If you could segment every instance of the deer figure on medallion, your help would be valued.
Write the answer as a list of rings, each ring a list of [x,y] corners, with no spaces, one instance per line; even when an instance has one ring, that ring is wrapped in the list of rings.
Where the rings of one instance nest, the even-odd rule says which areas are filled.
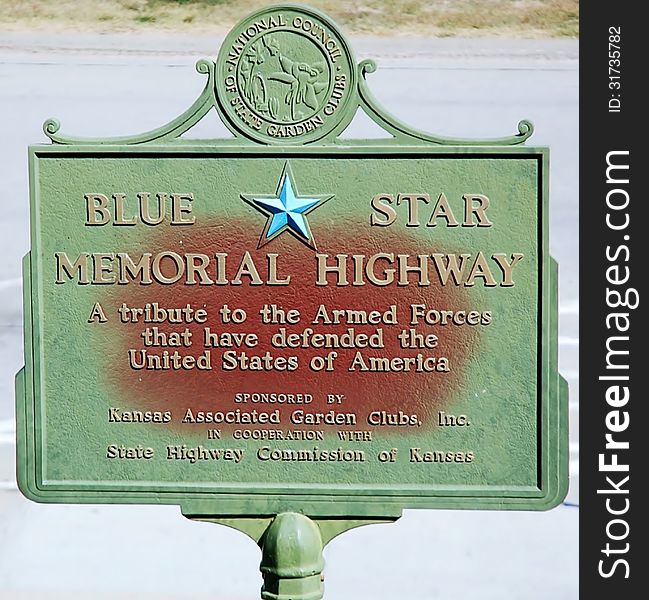
[[[290,57],[283,51],[280,34],[267,34],[251,45],[240,64],[238,74],[239,86],[245,99],[254,111],[277,123],[295,123],[308,118],[317,112],[321,105],[321,97],[329,85],[329,73],[325,60],[320,60],[310,52],[311,56],[301,56],[299,61],[295,56],[295,42],[291,39],[294,58]]]

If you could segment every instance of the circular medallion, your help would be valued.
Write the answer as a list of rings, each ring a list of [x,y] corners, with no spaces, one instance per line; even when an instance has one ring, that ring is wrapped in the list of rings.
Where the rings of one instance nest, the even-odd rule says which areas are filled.
[[[332,21],[315,10],[294,6],[273,6],[254,13],[234,27],[223,42],[217,61],[216,97],[229,128],[261,143],[305,144],[322,138],[337,128],[344,129],[354,116],[356,91],[356,70],[353,55],[347,43]]]

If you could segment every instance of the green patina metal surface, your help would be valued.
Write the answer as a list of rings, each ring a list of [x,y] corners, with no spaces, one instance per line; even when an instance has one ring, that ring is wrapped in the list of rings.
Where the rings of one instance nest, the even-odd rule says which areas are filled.
[[[25,367],[17,375],[18,482],[25,496],[44,502],[173,503],[188,517],[231,525],[246,532],[263,547],[266,598],[320,598],[321,546],[342,531],[364,523],[394,521],[404,508],[547,509],[562,501],[567,489],[567,386],[557,371],[557,267],[548,254],[548,149],[524,146],[534,128],[522,120],[515,135],[491,141],[448,139],[420,132],[392,118],[375,101],[365,79],[376,67],[370,60],[356,64],[348,43],[328,17],[305,7],[281,6],[258,11],[241,22],[225,40],[217,61],[200,60],[196,70],[208,77],[204,92],[183,115],[153,132],[115,139],[82,139],[62,135],[55,119],[43,126],[53,144],[30,146],[31,250],[24,263]],[[190,140],[180,137],[214,108],[235,137],[227,140]],[[381,140],[351,140],[338,137],[361,109],[390,135]]]

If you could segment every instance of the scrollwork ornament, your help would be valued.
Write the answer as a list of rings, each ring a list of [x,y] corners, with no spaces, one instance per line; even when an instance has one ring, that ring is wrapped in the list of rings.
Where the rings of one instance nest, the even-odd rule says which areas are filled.
[[[73,145],[131,145],[167,142],[184,142],[180,138],[214,108],[223,122],[241,143],[260,143],[270,145],[339,144],[338,136],[344,131],[360,108],[378,125],[393,136],[388,143],[470,146],[506,146],[524,143],[535,131],[529,120],[520,120],[517,134],[499,138],[481,139],[450,138],[420,131],[400,121],[386,111],[375,98],[367,82],[367,76],[377,70],[377,64],[368,58],[356,65],[350,46],[333,21],[314,9],[292,5],[282,5],[263,9],[250,15],[234,27],[223,43],[217,61],[202,59],[195,64],[197,72],[208,77],[201,95],[185,112],[159,128],[136,135],[107,138],[85,138],[62,135],[60,122],[52,117],[43,123],[43,132],[54,144]],[[218,144],[223,140],[201,140]]]

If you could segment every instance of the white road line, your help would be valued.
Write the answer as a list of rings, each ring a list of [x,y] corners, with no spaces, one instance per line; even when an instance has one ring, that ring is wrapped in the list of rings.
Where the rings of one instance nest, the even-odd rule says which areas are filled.
[[[15,424],[13,419],[9,419],[0,421],[0,445],[15,444]]]
[[[3,420],[0,420],[0,433],[10,432],[14,432],[15,430],[15,423],[13,419],[7,419]]]
[[[560,303],[559,310],[559,314],[579,314],[579,299],[574,299],[561,304]]]
[[[19,286],[23,283],[21,278],[12,278],[14,279],[0,280],[0,290],[7,289],[14,287]]]

